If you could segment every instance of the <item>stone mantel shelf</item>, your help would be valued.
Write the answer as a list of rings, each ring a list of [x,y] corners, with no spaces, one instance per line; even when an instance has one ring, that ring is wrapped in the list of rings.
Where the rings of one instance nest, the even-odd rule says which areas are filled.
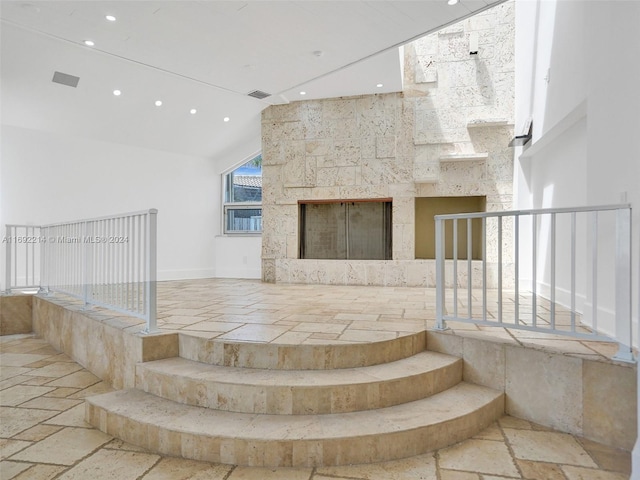
[[[492,127],[496,127],[513,126],[514,124],[513,122],[507,119],[501,119],[498,118],[494,119],[481,119],[471,120],[467,122],[467,128]]]
[[[458,154],[440,155],[439,159],[441,163],[451,162],[470,161],[484,161],[488,159],[488,153],[472,153],[468,154]]]

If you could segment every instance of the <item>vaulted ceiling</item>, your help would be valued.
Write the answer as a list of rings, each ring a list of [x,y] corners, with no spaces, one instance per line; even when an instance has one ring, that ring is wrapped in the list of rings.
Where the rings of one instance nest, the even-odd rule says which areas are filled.
[[[402,87],[401,61],[398,46],[501,2],[490,0],[463,0],[452,6],[446,0],[302,1],[188,1],[52,1],[6,0],[1,1],[1,110],[2,124],[213,158],[241,143],[260,137],[260,112],[267,106],[305,99],[400,91]],[[55,71],[81,78],[75,88],[51,82]],[[262,100],[247,95],[256,89],[270,94]]]

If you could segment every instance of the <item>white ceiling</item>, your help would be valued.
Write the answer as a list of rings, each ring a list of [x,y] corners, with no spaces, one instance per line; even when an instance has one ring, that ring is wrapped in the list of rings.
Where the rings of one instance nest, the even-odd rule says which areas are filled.
[[[495,4],[502,0],[464,0],[450,7],[445,0],[313,1],[189,1],[57,1],[1,0],[1,111],[3,124],[74,135],[162,150],[213,158],[237,145],[260,136],[260,111],[271,104],[298,100],[401,91],[401,63],[397,47],[425,34]],[[80,77],[77,89],[50,82],[55,70]],[[261,101],[246,95],[256,88],[272,95]],[[118,18],[114,23],[104,19],[107,13]],[[82,44],[87,39],[96,42],[92,48]],[[114,88],[123,91],[120,97],[113,96]],[[160,108],[153,105],[158,98],[164,102]],[[188,112],[191,108],[199,110],[194,116]]]

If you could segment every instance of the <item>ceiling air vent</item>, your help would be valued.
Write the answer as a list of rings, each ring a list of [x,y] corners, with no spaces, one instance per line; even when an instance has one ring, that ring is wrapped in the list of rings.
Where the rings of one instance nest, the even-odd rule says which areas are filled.
[[[258,99],[263,99],[268,97],[272,95],[271,94],[258,90],[254,90],[247,95]]]
[[[56,71],[53,76],[52,82],[76,88],[80,79],[80,78],[75,76]]]

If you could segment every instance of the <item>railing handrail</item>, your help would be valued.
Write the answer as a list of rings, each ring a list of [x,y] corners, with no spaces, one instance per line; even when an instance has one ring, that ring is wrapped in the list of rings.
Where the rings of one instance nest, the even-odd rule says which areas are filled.
[[[128,212],[120,214],[108,215],[104,216],[85,219],[69,221],[58,222],[38,226],[41,228],[56,227],[66,225],[71,225],[89,222],[99,221],[112,219],[127,218],[147,214],[157,214],[158,210],[154,208],[150,209],[132,212]],[[31,227],[31,225],[27,225],[27,226]]]
[[[553,208],[537,209],[515,210],[488,212],[478,212],[454,214],[443,214],[435,215],[434,218],[444,220],[484,218],[514,216],[537,215],[559,213],[580,213],[600,211],[611,211],[631,208],[631,204],[613,204],[611,205],[603,205],[591,207],[573,207]]]

